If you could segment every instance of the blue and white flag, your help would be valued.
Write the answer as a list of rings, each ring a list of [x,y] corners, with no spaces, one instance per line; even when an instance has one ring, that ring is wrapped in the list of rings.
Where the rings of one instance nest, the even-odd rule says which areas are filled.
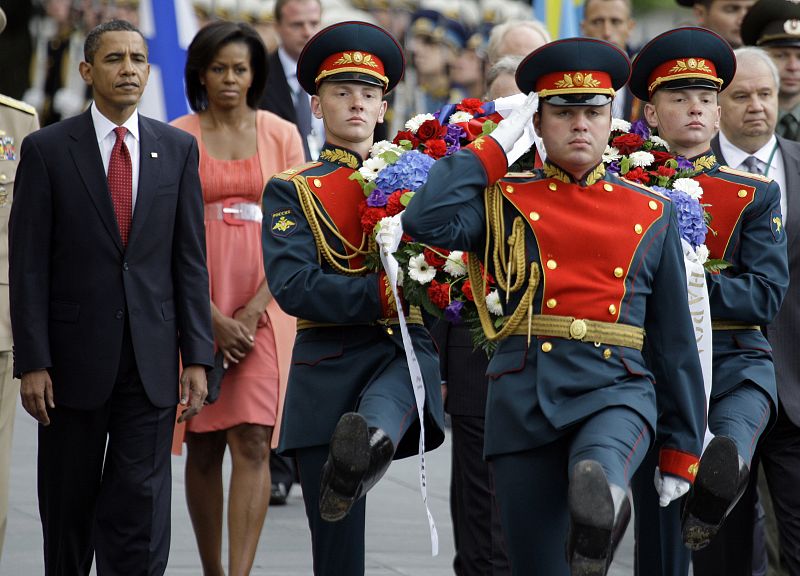
[[[583,0],[534,0],[533,13],[535,18],[545,24],[553,40],[580,36],[579,24],[582,18],[583,6]]]
[[[187,48],[198,29],[198,25],[190,0],[142,0],[139,9],[140,29],[147,40],[149,49],[149,59],[151,66],[149,80],[139,107],[140,112],[146,116],[164,121],[170,121],[190,111],[186,97],[183,79]]]

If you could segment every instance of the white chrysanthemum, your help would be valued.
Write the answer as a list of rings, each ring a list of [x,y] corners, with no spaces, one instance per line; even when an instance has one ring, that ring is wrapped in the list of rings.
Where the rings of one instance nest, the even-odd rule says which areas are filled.
[[[651,153],[644,151],[635,151],[628,155],[631,163],[634,167],[646,167],[650,165],[654,162],[654,157]]]
[[[444,267],[445,272],[454,277],[459,277],[463,276],[467,273],[467,269],[462,259],[463,251],[451,251],[445,262]]]
[[[433,280],[436,274],[436,269],[428,264],[425,259],[424,254],[420,254],[409,259],[408,267],[409,269],[409,276],[414,280],[421,284],[428,284]]]
[[[700,264],[704,264],[708,259],[710,254],[709,250],[705,244],[700,244],[695,250],[695,252],[700,263]]]
[[[457,111],[451,115],[448,121],[448,123],[452,124],[462,122],[468,122],[475,117],[466,111]]]
[[[360,173],[367,182],[373,181],[381,170],[387,166],[386,161],[379,157],[374,157],[367,159],[359,170]]]
[[[656,135],[651,135],[649,139],[654,145],[658,145],[663,147],[668,151],[670,150],[668,143],[663,139]]]
[[[489,312],[497,316],[503,315],[503,310],[498,291],[495,289],[490,292],[486,297],[485,301]]]
[[[607,145],[603,154],[602,159],[603,163],[610,163],[614,161],[619,160],[621,157],[617,148]]]
[[[374,143],[370,150],[370,157],[377,157],[388,151],[394,152],[399,155],[406,151],[401,147],[396,145],[389,141],[385,140],[381,140],[381,141]]]
[[[617,118],[612,118],[611,129],[612,132],[617,131],[629,133],[631,128],[631,123],[623,119]]]
[[[674,181],[673,188],[684,192],[694,199],[699,200],[703,194],[703,189],[697,181],[691,178],[679,178]]]
[[[430,120],[435,120],[435,117],[429,113],[424,114],[419,114],[415,116],[408,120],[405,124],[405,128],[415,134],[416,134],[419,128],[425,121]]]
[[[402,267],[398,267],[397,276],[397,286],[402,287],[404,282],[405,276],[404,272]]]

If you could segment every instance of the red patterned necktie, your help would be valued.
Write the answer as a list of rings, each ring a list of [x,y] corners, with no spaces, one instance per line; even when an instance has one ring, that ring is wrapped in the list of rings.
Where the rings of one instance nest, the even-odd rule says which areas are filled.
[[[108,185],[118,224],[123,246],[127,246],[132,217],[132,167],[129,150],[124,143],[124,138],[128,131],[125,127],[115,127],[114,131],[116,135],[116,141],[112,150],[108,170]]]

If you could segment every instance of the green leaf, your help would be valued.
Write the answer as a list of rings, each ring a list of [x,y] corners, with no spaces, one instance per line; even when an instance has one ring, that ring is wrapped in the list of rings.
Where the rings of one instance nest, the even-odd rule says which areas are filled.
[[[396,163],[400,157],[400,154],[391,150],[388,150],[379,156],[389,165]]]
[[[413,146],[411,141],[409,140],[405,140],[405,139],[399,141],[398,145],[408,151],[412,150]]]
[[[623,175],[630,171],[631,167],[631,162],[628,156],[623,156],[620,161],[620,171]]]
[[[726,260],[720,259],[708,259],[704,264],[704,269],[709,272],[718,272],[730,267],[731,267],[731,263],[727,262]]]
[[[486,120],[483,125],[482,128],[481,136],[489,135],[497,126],[497,124],[491,120]]]
[[[413,197],[415,193],[411,191],[409,191],[400,196],[400,204],[407,207],[409,203]]]

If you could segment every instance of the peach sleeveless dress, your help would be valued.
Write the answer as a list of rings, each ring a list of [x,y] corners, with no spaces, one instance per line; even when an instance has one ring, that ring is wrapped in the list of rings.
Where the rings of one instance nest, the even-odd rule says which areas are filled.
[[[206,231],[207,259],[211,300],[223,314],[230,316],[252,298],[265,276],[262,251],[261,222],[240,219],[226,215],[224,220],[212,216],[221,212],[221,208],[241,203],[251,203],[260,207],[263,189],[263,179],[258,154],[243,160],[220,160],[210,156],[198,137],[200,156],[200,176],[206,208]],[[268,315],[263,313],[257,329],[254,348],[238,365],[234,364],[228,369],[222,382],[220,397],[215,403],[204,407],[199,414],[187,422],[187,432],[205,432],[227,429],[239,424],[247,423],[271,426],[275,425],[279,390],[279,369],[274,336]]]

